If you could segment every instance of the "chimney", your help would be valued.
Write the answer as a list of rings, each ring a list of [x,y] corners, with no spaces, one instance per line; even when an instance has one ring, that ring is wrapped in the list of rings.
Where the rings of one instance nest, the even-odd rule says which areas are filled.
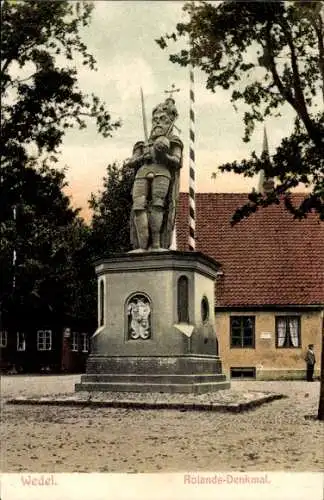
[[[273,179],[271,178],[266,177],[264,170],[261,170],[259,175],[258,190],[259,193],[266,194],[270,193],[274,188],[275,184]],[[264,127],[263,147],[262,150],[263,155],[266,155],[266,160],[270,165],[270,159],[268,141],[266,129],[266,127]]]

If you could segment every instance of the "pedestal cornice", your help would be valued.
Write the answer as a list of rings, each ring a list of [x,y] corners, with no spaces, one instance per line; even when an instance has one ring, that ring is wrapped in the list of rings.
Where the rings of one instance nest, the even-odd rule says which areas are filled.
[[[199,252],[161,251],[163,252],[149,252],[133,253],[111,254],[104,258],[95,262],[96,272],[98,276],[107,273],[136,272],[172,270],[179,270],[194,271],[214,279],[221,266],[213,259]]]

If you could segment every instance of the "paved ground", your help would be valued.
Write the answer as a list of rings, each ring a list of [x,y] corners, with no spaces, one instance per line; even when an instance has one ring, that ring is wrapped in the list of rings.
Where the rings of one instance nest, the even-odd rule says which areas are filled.
[[[279,392],[287,394],[289,398],[276,401],[246,413],[236,414],[226,414],[169,410],[138,410],[120,409],[13,406],[2,405],[2,431],[3,441],[1,461],[2,471],[59,472],[165,472],[207,470],[258,471],[262,470],[307,471],[323,471],[324,455],[322,444],[324,439],[324,423],[306,417],[316,414],[319,394],[319,382],[232,382],[232,388],[238,391],[256,391]],[[42,376],[36,377],[10,376],[2,378],[1,385],[2,400],[20,395],[31,396],[73,392],[75,382],[79,381],[79,376]]]

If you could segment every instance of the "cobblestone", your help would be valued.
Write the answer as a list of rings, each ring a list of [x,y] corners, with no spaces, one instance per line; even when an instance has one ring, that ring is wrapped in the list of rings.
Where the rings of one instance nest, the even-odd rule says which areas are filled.
[[[59,472],[176,472],[193,470],[242,471],[323,471],[324,454],[322,445],[324,438],[324,424],[312,418],[317,412],[319,392],[319,382],[280,382],[234,381],[230,390],[244,397],[251,393],[284,393],[287,397],[259,407],[249,412],[231,413],[198,412],[170,410],[148,410],[117,408],[28,406],[3,405],[2,416],[2,471]],[[3,399],[20,396],[45,396],[59,393],[72,396],[75,384],[80,376],[11,377],[3,377],[1,382]],[[226,390],[221,397],[229,397]]]

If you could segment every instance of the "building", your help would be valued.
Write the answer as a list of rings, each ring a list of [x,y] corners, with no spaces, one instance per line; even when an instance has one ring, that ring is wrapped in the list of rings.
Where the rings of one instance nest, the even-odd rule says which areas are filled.
[[[4,318],[0,333],[0,370],[5,373],[49,373],[72,372],[79,373],[85,371],[85,366],[89,351],[89,339],[94,327],[71,320],[69,322],[69,327],[64,326],[60,320],[46,308],[45,312],[39,309],[36,314],[23,315],[23,322],[18,318]]]
[[[315,374],[319,375],[324,303],[324,225],[314,213],[303,220],[295,220],[282,203],[261,209],[236,225],[232,227],[229,220],[236,209],[247,202],[247,193],[196,193],[196,250],[207,254],[222,265],[216,285],[216,330],[219,342],[219,349],[225,372],[232,377],[250,377],[259,379],[294,378],[305,378],[304,354],[308,344],[314,343],[317,359]],[[179,208],[177,218],[177,250],[188,250],[188,193],[180,193]],[[293,194],[293,201],[297,204],[302,200],[303,194]]]

